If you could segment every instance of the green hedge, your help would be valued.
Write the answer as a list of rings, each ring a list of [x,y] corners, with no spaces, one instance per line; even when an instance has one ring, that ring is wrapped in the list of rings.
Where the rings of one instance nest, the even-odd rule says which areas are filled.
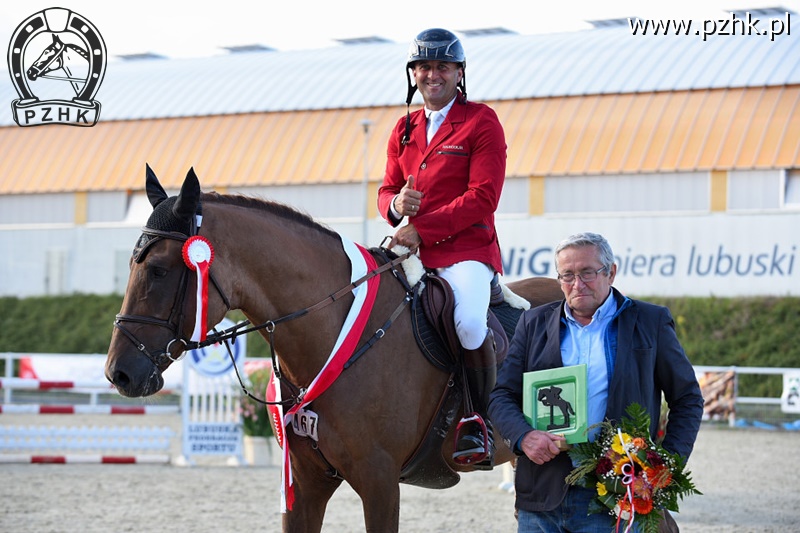
[[[669,307],[675,319],[678,335],[692,363],[698,365],[789,367],[800,367],[800,298],[652,298],[644,299]],[[0,352],[83,353],[106,353],[113,329],[113,321],[121,306],[122,296],[75,295],[66,297],[0,298]],[[779,396],[782,386],[780,376],[771,377],[742,375],[740,379],[740,394],[744,396]],[[248,335],[247,357],[268,356],[268,346],[256,332]],[[242,313],[232,312],[231,319],[242,320]]]
[[[0,352],[63,353],[107,353],[116,314],[120,311],[123,297],[118,295],[103,296],[78,294],[73,296],[19,298],[9,297],[0,297]],[[247,357],[257,357],[267,355],[267,346],[258,333],[250,333],[248,337]],[[235,321],[244,320],[244,316],[237,310],[228,315]]]
[[[20,299],[11,297],[0,298],[0,351],[5,352],[61,353],[105,353],[108,349],[115,315],[120,311],[122,296],[73,295],[68,297],[40,297]]]
[[[678,335],[691,362],[696,365],[767,367],[800,367],[800,298],[792,297],[775,298],[753,297],[749,298],[648,298],[648,300],[669,307],[675,320]],[[739,392],[740,396],[779,397],[783,386],[781,376],[748,375],[744,374],[739,377]]]

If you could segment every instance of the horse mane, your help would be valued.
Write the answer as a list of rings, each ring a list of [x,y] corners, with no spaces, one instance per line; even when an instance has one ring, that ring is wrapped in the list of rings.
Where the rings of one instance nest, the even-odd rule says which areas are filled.
[[[209,192],[203,194],[201,198],[201,202],[208,202],[224,204],[250,209],[261,210],[273,215],[289,221],[317,231],[325,235],[341,240],[341,236],[336,232],[330,228],[316,221],[309,215],[291,206],[274,201],[248,196],[236,194],[220,194],[216,192]]]

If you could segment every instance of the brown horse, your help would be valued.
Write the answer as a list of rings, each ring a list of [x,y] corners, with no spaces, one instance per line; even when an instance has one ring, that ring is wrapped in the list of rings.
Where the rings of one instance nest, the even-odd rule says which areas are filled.
[[[206,326],[210,329],[231,309],[240,309],[252,324],[265,325],[260,331],[277,356],[284,386],[297,399],[296,392],[308,386],[326,362],[354,299],[350,289],[351,265],[339,235],[288,206],[245,197],[202,192],[193,170],[189,171],[178,196],[169,198],[148,166],[147,189],[154,210],[134,250],[128,286],[109,349],[106,374],[122,395],[133,397],[153,395],[163,386],[162,372],[186,350],[200,345],[190,340],[196,317],[196,273],[186,267],[181,248],[189,236],[199,234],[210,242],[214,252],[208,285]],[[388,270],[380,274],[380,286],[358,347],[371,338],[375,343],[339,376],[312,405],[318,418],[319,442],[287,432],[294,483],[294,506],[282,516],[284,531],[320,531],[328,501],[344,479],[362,499],[366,530],[378,532],[398,531],[401,469],[419,447],[437,413],[439,400],[452,382],[452,375],[437,369],[422,356],[412,333],[411,312],[401,304],[408,291]],[[509,284],[510,289],[535,305],[562,298],[556,280],[539,278]],[[452,463],[453,427],[448,427],[441,453],[454,473],[472,471],[473,467]],[[497,439],[496,465],[512,459],[512,453]],[[382,337],[372,335],[383,327]],[[387,330],[388,317],[395,318]]]

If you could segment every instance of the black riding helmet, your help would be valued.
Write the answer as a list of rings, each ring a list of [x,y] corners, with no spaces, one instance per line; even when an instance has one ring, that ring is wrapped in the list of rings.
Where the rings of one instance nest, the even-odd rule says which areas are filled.
[[[417,35],[410,45],[406,65],[406,72],[408,85],[407,100],[407,112],[406,131],[402,141],[405,145],[410,139],[410,104],[417,89],[417,85],[412,85],[411,72],[415,63],[422,60],[449,62],[458,63],[463,72],[462,79],[457,85],[466,100],[466,85],[465,81],[466,59],[463,47],[457,36],[448,30],[437,28],[431,28],[423,31]]]

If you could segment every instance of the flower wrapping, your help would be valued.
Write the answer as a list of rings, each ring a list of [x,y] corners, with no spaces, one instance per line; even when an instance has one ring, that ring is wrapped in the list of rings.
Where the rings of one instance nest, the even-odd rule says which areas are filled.
[[[568,453],[576,466],[565,480],[568,484],[596,489],[597,496],[590,506],[589,512],[609,512],[617,518],[617,532],[623,524],[628,532],[635,522],[643,533],[657,533],[663,510],[678,511],[678,500],[690,494],[702,494],[695,486],[689,473],[685,468],[685,459],[668,451],[653,441],[649,435],[650,418],[646,410],[639,404],[631,404],[626,411],[627,415],[618,425],[607,420],[600,424],[600,432],[595,441],[575,445]]]

